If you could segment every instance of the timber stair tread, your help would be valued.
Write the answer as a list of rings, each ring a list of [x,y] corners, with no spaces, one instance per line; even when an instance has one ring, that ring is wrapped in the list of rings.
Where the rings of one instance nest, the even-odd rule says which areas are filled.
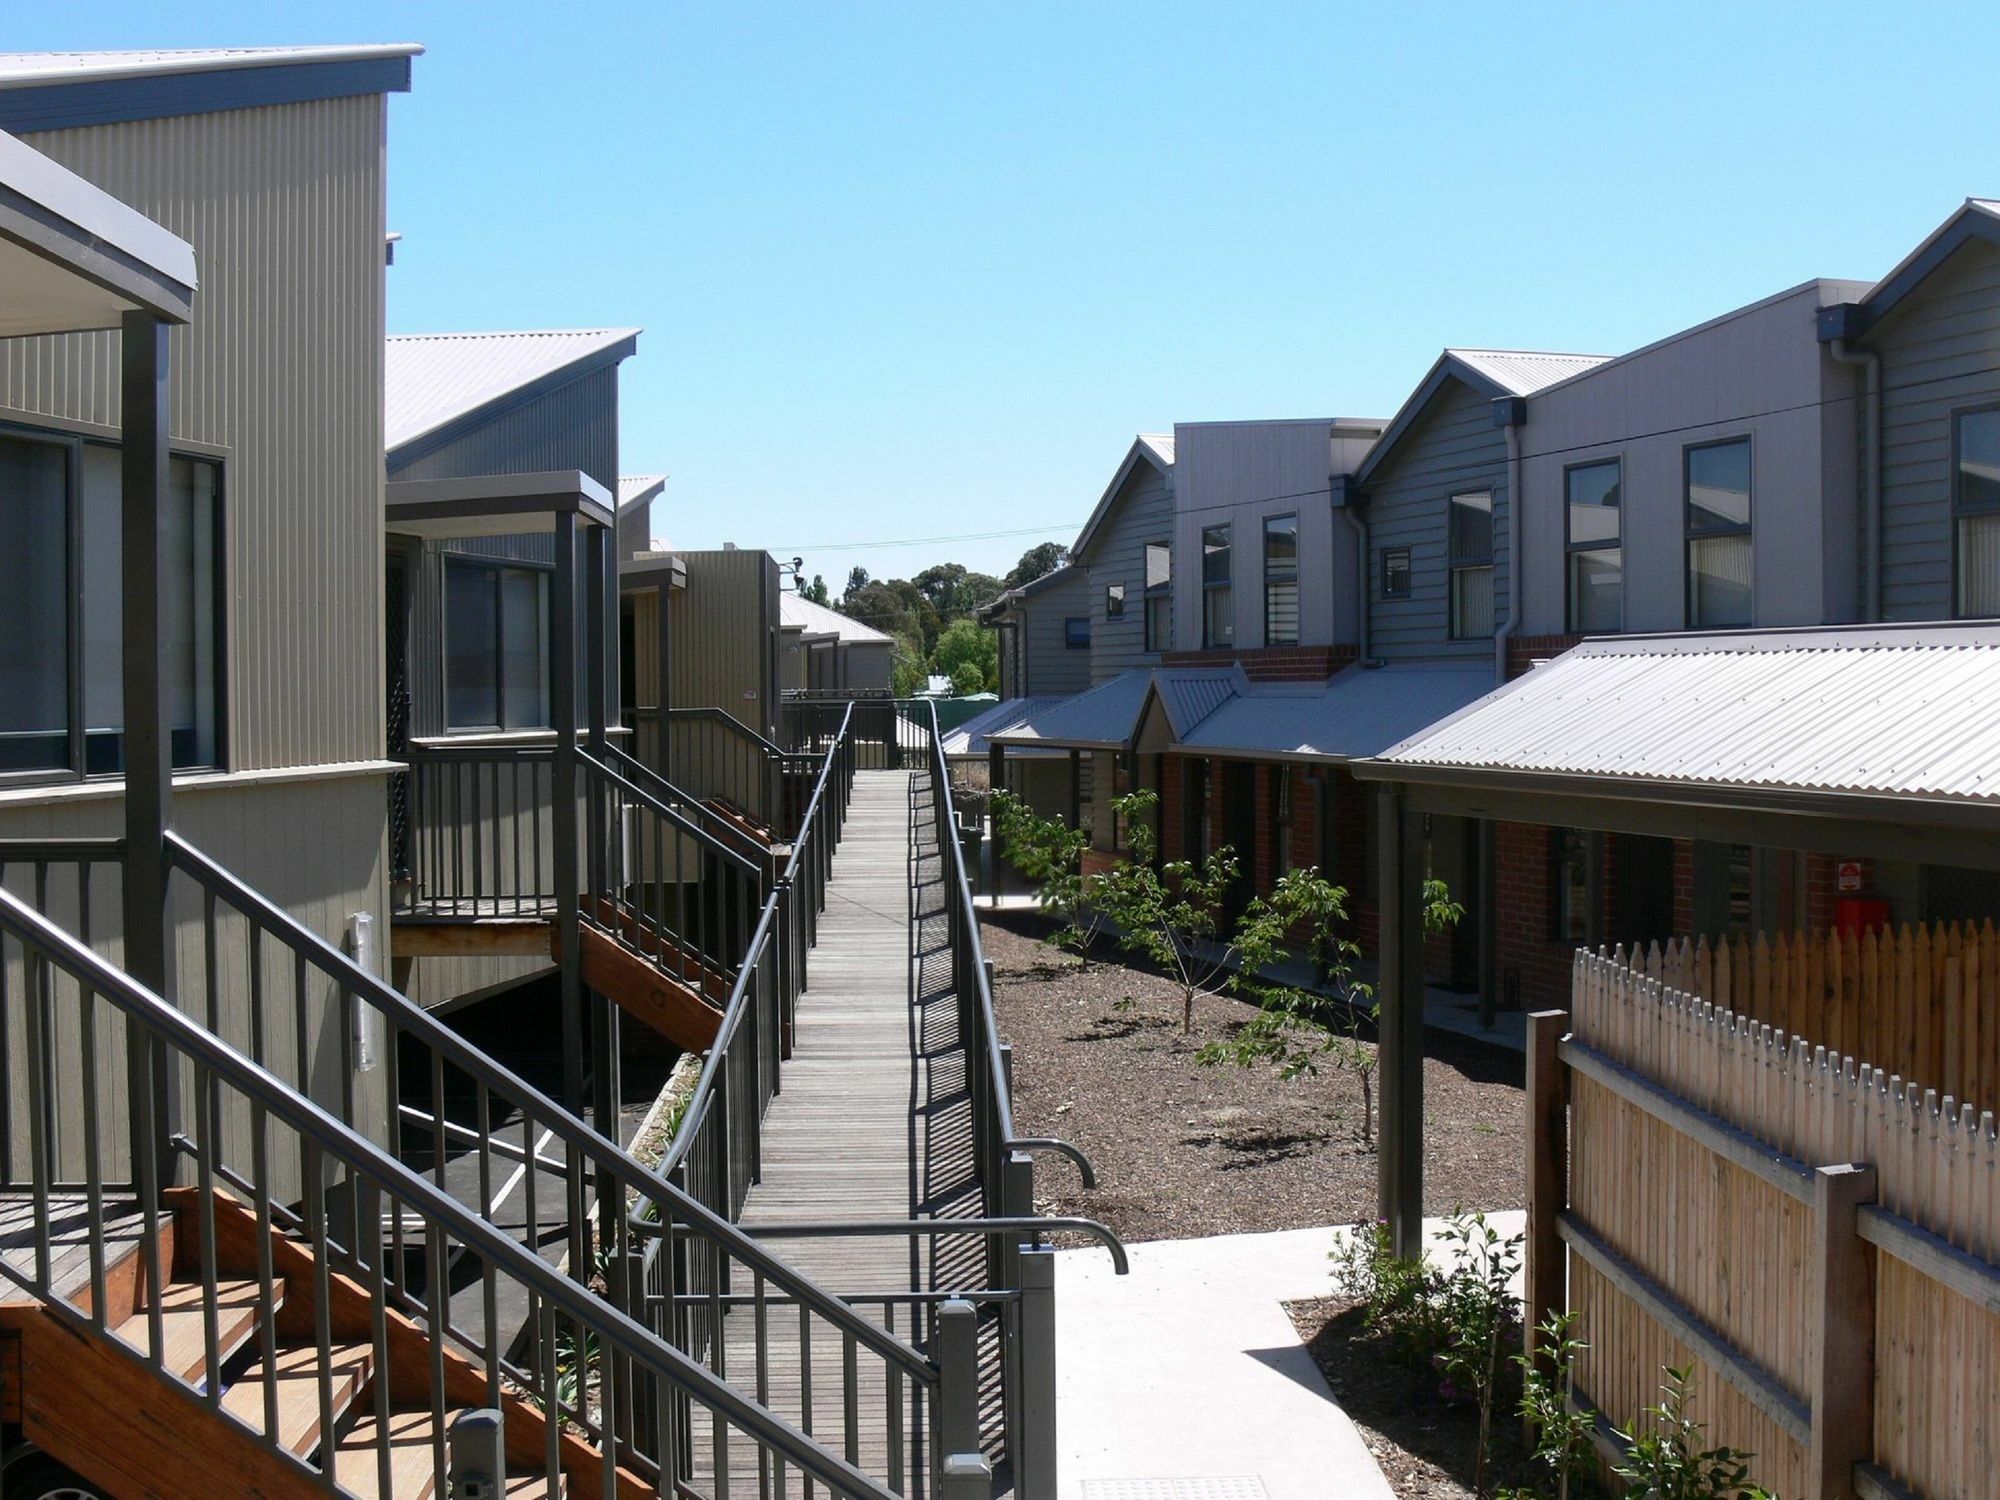
[[[199,1388],[207,1377],[204,1296],[200,1281],[178,1280],[167,1283],[160,1298],[162,1347],[160,1363],[171,1373]],[[220,1278],[217,1284],[216,1305],[218,1361],[225,1364],[256,1333],[263,1310],[261,1286],[256,1278]],[[117,1326],[116,1336],[143,1353],[150,1348],[150,1312],[144,1305]],[[272,1312],[283,1304],[284,1282],[282,1277],[274,1279]]]
[[[266,1419],[265,1388],[276,1384],[278,1427],[271,1435],[279,1445],[297,1456],[306,1457],[320,1446],[319,1360],[315,1347],[308,1345],[278,1348],[272,1369],[267,1371],[261,1359],[227,1388],[222,1397],[222,1410],[261,1431]],[[333,1416],[337,1424],[368,1381],[373,1369],[373,1354],[369,1344],[334,1344],[327,1360]]]
[[[388,1438],[392,1489],[388,1497],[382,1496],[377,1451],[381,1428],[373,1412],[362,1415],[334,1444],[334,1476],[340,1488],[361,1500],[427,1500],[437,1494],[435,1460],[437,1427],[434,1413],[428,1409],[393,1411],[389,1415]],[[552,1486],[546,1473],[516,1474],[510,1470],[505,1490],[508,1500],[560,1500],[568,1488],[559,1473]],[[449,1409],[445,1413],[446,1432],[460,1413]]]

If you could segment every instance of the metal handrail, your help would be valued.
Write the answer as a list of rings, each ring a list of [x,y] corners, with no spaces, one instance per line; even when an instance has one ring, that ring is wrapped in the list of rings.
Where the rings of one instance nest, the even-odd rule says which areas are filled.
[[[639,786],[621,771],[580,749],[577,758],[581,767],[605,779],[624,794],[685,835],[700,842],[707,851],[728,862],[740,872],[754,877],[760,874],[757,864],[734,849],[728,847],[694,820],[671,806],[653,793]]]
[[[691,793],[677,786],[661,773],[618,745],[607,742],[608,764],[615,771],[642,790],[650,792],[654,799],[698,823],[717,841],[727,846],[742,841],[747,837],[741,828],[722,817]]]
[[[853,1220],[785,1221],[758,1225],[753,1232],[761,1238],[946,1237],[961,1235],[1010,1236],[1029,1234],[1038,1238],[1053,1232],[1085,1233],[1099,1240],[1109,1252],[1117,1275],[1129,1274],[1129,1261],[1123,1240],[1110,1227],[1097,1220],[1076,1216],[1025,1215],[968,1219],[937,1217],[907,1220]]]
[[[851,1308],[658,1171],[645,1166],[624,1149],[442,1023],[438,1019],[172,831],[166,837],[170,862],[210,891],[252,917],[277,941],[383,1012],[402,1033],[416,1039],[441,1062],[448,1062],[477,1081],[489,1094],[505,1098],[599,1172],[608,1174],[626,1191],[658,1204],[663,1217],[669,1210],[751,1270],[797,1293],[819,1316],[910,1373],[930,1375],[934,1367],[920,1352],[854,1313]]]
[[[543,1327],[563,1317],[597,1335],[601,1346],[678,1389],[755,1441],[811,1474],[835,1493],[867,1500],[887,1500],[893,1492],[740,1392],[616,1306],[596,1296],[306,1097],[99,956],[13,894],[0,889],[0,928],[75,980],[87,1001],[105,1000],[158,1044],[163,1043],[194,1066],[198,1104],[204,1113],[200,1200],[205,1230],[200,1256],[206,1294],[216,1296],[214,1171],[219,1144],[208,1134],[221,1111],[217,1084],[224,1081],[250,1104],[261,1120],[256,1154],[262,1167],[264,1130],[272,1120],[296,1132],[317,1167],[308,1183],[320,1279],[318,1336],[323,1405],[331,1340],[325,1306],[326,1259],[337,1248],[326,1238],[323,1165],[328,1155],[352,1171],[354,1181],[385,1192],[476,1254],[487,1278],[502,1270],[540,1297]],[[104,1314],[101,1295],[88,1313],[56,1296],[45,1246],[31,1277],[0,1261],[0,1273],[28,1288],[67,1321],[101,1333]],[[202,1399],[221,1415],[220,1354],[212,1317],[207,1331]],[[604,1360],[600,1368],[605,1412],[615,1409],[617,1361]],[[488,1360],[488,1397],[495,1407],[504,1399],[497,1363]],[[155,1314],[150,1349],[149,1364],[161,1370],[165,1347]],[[104,1235],[99,1202],[92,1251],[101,1278]],[[283,1452],[275,1429],[263,1432],[239,1423],[274,1453]],[[379,1246],[366,1263],[382,1296],[383,1260]],[[558,1458],[558,1421],[547,1422],[551,1460]],[[601,1457],[606,1466],[620,1461],[617,1447],[607,1443]],[[434,1377],[443,1335],[433,1319]],[[432,1404],[442,1414],[444,1391],[434,1378]],[[256,1206],[265,1226],[273,1205],[261,1196]],[[377,1381],[380,1401],[387,1403],[385,1366]],[[433,1264],[442,1258],[442,1237],[432,1241]],[[379,1312],[375,1323],[378,1349],[385,1341]],[[428,1296],[434,1308],[441,1290],[433,1285]],[[387,1446],[377,1456],[386,1471]],[[264,1282],[272,1280],[266,1257]]]
[[[725,729],[772,755],[787,759],[799,759],[803,753],[785,750],[733,715],[718,707],[705,706],[701,707],[669,707],[662,713],[658,708],[634,708],[634,715],[653,714],[667,720],[679,719],[689,721],[698,720],[721,723]]]

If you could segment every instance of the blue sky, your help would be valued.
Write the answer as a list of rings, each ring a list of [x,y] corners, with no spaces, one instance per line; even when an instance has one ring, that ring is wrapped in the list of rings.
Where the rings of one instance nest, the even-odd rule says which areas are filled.
[[[673,474],[654,527],[683,546],[735,542],[800,553],[837,588],[855,562],[888,577],[948,559],[999,572],[1040,535],[1070,536],[1095,501],[1135,431],[1208,418],[1391,414],[1445,343],[1617,353],[1814,275],[1877,277],[1969,194],[2000,194],[1991,58],[2000,44],[2000,6],[1692,5],[1656,9],[1605,5],[660,4],[156,3],[18,1],[7,17],[11,48],[419,40],[430,48],[390,110],[391,225],[405,235],[390,281],[392,331],[634,324],[647,330],[623,377],[624,467]]]

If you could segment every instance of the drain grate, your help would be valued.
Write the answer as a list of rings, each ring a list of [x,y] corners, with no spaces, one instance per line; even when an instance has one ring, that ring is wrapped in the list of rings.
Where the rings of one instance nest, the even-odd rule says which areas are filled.
[[[1252,1475],[1202,1478],[1150,1478],[1085,1480],[1083,1486],[1083,1500],[1269,1500],[1269,1493],[1260,1477]]]

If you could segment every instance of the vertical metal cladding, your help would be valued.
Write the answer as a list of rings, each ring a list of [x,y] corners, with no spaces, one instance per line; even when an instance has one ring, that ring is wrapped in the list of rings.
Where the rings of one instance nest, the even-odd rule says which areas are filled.
[[[773,732],[779,677],[779,576],[774,558],[759,550],[685,552],[687,587],[670,596],[670,675],[675,707],[719,707],[766,736]]]
[[[176,439],[220,452],[225,460],[227,758],[235,770],[379,759],[385,738],[382,675],[382,435],[385,99],[374,95],[33,134],[29,143],[192,242],[201,279],[192,325],[172,331],[172,430]],[[86,334],[0,343],[0,408],[23,420],[47,417],[111,427],[119,418],[116,335]]]

